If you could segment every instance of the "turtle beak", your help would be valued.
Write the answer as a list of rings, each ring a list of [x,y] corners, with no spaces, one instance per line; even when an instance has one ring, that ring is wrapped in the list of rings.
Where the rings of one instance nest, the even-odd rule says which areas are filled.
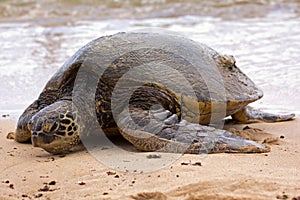
[[[38,143],[39,145],[38,133],[34,132],[31,134],[31,141],[33,146],[35,147],[39,147]]]
[[[55,136],[54,135],[50,135],[43,132],[38,133],[34,132],[32,134],[31,140],[34,147],[40,147],[44,144],[50,144],[55,138]]]
[[[39,147],[38,142],[38,137],[36,136],[32,136],[31,139],[32,145],[35,147]]]

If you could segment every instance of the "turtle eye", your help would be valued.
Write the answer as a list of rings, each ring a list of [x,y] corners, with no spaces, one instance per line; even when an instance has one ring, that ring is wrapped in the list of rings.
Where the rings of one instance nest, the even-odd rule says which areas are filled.
[[[30,130],[31,132],[32,126],[32,120],[29,120],[28,124],[27,125],[28,130]]]
[[[50,132],[52,132],[56,130],[58,126],[58,122],[56,120],[52,125],[51,130],[50,128]]]

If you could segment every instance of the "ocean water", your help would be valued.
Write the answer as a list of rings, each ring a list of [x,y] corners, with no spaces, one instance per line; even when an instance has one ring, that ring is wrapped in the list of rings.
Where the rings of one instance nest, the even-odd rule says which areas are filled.
[[[9,114],[11,118],[16,119],[30,103],[37,98],[47,81],[60,66],[84,44],[98,37],[123,31],[131,31],[145,29],[156,29],[176,32],[182,35],[210,46],[221,53],[234,55],[237,61],[237,66],[243,70],[264,92],[264,97],[254,104],[262,109],[278,112],[294,112],[300,114],[300,1],[266,0],[214,0],[210,1],[186,0],[104,0],[100,1],[90,0],[72,0],[67,1],[57,0],[2,0],[0,6],[0,115]]]

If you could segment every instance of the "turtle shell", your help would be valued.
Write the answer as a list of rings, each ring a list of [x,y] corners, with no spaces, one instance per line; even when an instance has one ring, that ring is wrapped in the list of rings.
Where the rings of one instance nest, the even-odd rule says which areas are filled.
[[[231,56],[222,55],[205,45],[180,36],[167,33],[152,33],[130,32],[101,37],[90,42],[78,51],[56,72],[46,85],[40,97],[41,102],[46,105],[62,99],[79,99],[78,103],[82,105],[85,111],[95,109],[98,120],[105,126],[110,127],[115,126],[112,115],[121,112],[125,104],[131,101],[149,101],[153,99],[167,109],[176,113],[186,110],[200,116],[198,120],[202,125],[211,122],[212,113],[216,113],[215,118],[221,118],[235,113],[250,103],[262,97],[262,91],[236,66],[235,59]],[[144,88],[157,88],[160,93],[152,92],[156,95],[148,96],[151,91]],[[94,104],[86,108],[83,104],[89,104],[86,99]]]

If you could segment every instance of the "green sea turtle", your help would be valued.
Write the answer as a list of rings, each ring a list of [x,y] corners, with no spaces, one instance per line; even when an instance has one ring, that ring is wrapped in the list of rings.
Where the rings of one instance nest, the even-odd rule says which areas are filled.
[[[114,35],[101,37],[87,44],[72,56],[53,76],[48,82],[36,101],[31,104],[19,118],[14,138],[18,142],[26,142],[31,140],[34,146],[40,147],[53,154],[66,153],[79,143],[82,139],[98,133],[121,135],[141,151],[158,151],[190,153],[242,152],[240,153],[268,152],[269,148],[261,144],[236,136],[232,133],[215,127],[224,117],[229,116],[238,121],[243,122],[254,120],[273,122],[289,120],[294,118],[294,114],[270,114],[252,108],[247,105],[261,98],[263,94],[255,85],[236,65],[233,56],[222,55],[207,46],[182,37],[168,34],[150,33],[137,33],[119,33]]]

